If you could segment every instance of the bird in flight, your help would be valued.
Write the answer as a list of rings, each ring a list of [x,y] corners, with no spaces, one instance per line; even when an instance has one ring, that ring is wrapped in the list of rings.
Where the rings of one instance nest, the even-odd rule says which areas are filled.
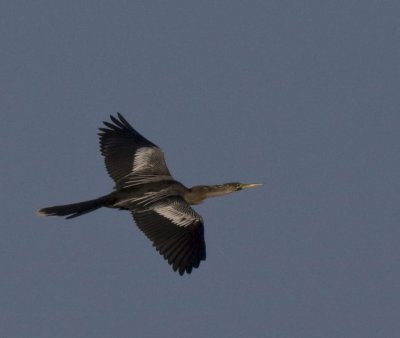
[[[160,148],[136,131],[119,112],[116,117],[110,116],[111,122],[104,121],[104,127],[99,128],[100,150],[105,159],[105,165],[108,173],[115,182],[114,191],[104,196],[83,202],[42,208],[37,211],[38,215],[51,216],[64,216],[68,219],[77,217],[103,207],[130,211],[137,225],[152,242],[157,250],[180,275],[186,273],[190,274],[193,268],[198,268],[201,261],[206,259],[206,250],[204,235],[203,219],[190,205],[200,204],[206,198],[224,195],[247,188],[258,187],[260,183],[246,184],[236,182],[209,186],[201,185],[188,188],[173,178],[166,164],[163,153]]]

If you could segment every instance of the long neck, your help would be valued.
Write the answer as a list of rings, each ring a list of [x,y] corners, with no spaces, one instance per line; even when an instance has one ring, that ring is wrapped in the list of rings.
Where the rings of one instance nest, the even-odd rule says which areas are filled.
[[[187,203],[192,204],[198,204],[202,202],[205,198],[220,196],[228,194],[232,192],[222,185],[215,185],[207,186],[201,185],[203,186],[195,186],[191,188],[185,193],[184,198]]]

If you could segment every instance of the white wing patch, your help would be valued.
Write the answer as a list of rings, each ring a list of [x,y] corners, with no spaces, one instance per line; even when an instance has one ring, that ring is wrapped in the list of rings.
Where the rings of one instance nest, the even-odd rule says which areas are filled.
[[[159,148],[153,147],[142,147],[137,150],[134,157],[132,169],[132,174],[144,173],[147,175],[155,174],[158,175],[170,175],[170,174],[166,165],[163,152]]]
[[[135,173],[146,170],[150,167],[151,168],[152,157],[153,157],[155,152],[158,151],[154,148],[150,147],[144,147],[139,149],[138,149],[134,157],[133,168],[133,172]]]
[[[201,217],[193,211],[190,207],[186,208],[178,201],[175,201],[169,204],[160,204],[153,207],[153,210],[162,216],[168,219],[178,226],[186,227],[190,225],[195,221],[202,221]]]

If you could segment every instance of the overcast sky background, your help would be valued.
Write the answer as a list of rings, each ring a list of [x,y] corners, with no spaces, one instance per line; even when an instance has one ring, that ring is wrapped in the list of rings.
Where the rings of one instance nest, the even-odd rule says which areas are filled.
[[[0,4],[0,102],[1,120],[0,337],[34,337],[289,337],[398,337],[400,330],[400,154],[400,68],[400,3],[396,1],[345,1],[93,1],[79,2],[41,1],[5,1]],[[106,173],[98,145],[97,129],[111,113],[121,112],[132,125],[164,150],[173,177],[188,185],[230,182],[264,182],[263,187],[208,201],[194,208],[204,217],[208,258],[191,275],[182,277],[174,273],[132,221],[130,213],[104,209],[72,220],[36,217],[36,208],[80,201],[108,193],[114,184]]]

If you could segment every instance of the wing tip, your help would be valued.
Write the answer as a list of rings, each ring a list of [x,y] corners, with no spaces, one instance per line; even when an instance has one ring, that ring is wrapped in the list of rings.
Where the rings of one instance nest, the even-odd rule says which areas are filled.
[[[107,121],[103,121],[103,123],[107,128],[102,127],[98,129],[103,133],[105,132],[114,131],[121,131],[125,129],[130,130],[134,130],[130,123],[125,119],[121,113],[117,112],[116,115],[110,114],[109,116],[109,120],[110,118],[111,122]]]

